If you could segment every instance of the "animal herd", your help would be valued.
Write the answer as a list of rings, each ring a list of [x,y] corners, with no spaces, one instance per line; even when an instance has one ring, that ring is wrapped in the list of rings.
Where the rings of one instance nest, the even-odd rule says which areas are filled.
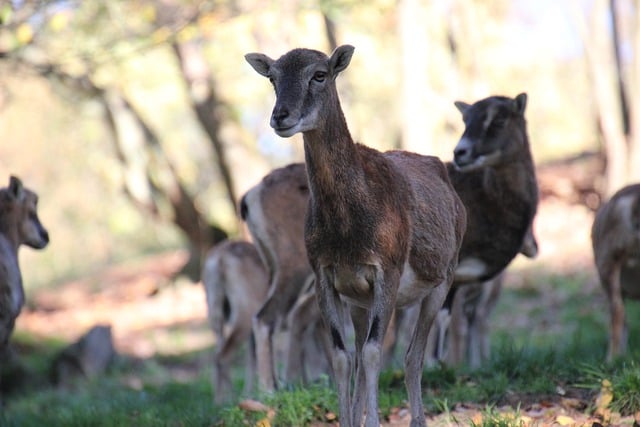
[[[488,318],[499,296],[503,271],[519,253],[534,258],[539,250],[532,226],[538,204],[538,188],[525,117],[527,95],[487,97],[472,104],[455,102],[466,128],[453,151],[453,162],[444,163],[439,158],[398,150],[381,152],[353,141],[342,110],[335,78],[348,67],[355,48],[343,44],[329,56],[312,49],[294,49],[276,60],[257,52],[244,56],[253,69],[272,83],[276,97],[269,124],[281,138],[303,133],[305,161],[273,170],[241,198],[239,210],[253,241],[229,240],[212,247],[203,263],[202,275],[210,325],[216,337],[212,383],[216,404],[235,398],[230,371],[239,348],[248,343],[243,394],[252,394],[256,387],[269,393],[290,382],[309,382],[327,373],[337,389],[340,426],[378,426],[378,377],[405,337],[405,381],[413,426],[426,426],[420,381],[424,363],[442,362],[478,366],[488,357]],[[595,263],[610,306],[609,360],[624,353],[627,341],[623,297],[640,298],[640,183],[620,189],[598,212],[593,223],[592,238]],[[0,368],[7,365],[9,339],[25,300],[17,251],[21,243],[41,250],[50,240],[37,215],[37,195],[12,176],[8,187],[0,190]]]

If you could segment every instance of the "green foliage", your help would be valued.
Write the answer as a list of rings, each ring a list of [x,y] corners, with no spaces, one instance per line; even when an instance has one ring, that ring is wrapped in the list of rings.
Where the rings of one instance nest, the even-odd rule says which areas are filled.
[[[519,411],[512,413],[502,413],[498,411],[492,406],[488,405],[482,414],[481,421],[478,423],[473,420],[471,422],[471,427],[525,427],[525,422],[520,418]]]
[[[275,410],[275,417],[272,422],[275,426],[285,425],[298,426],[302,426],[310,424],[313,420],[323,420],[326,413],[337,413],[337,398],[333,387],[329,386],[328,381],[324,381],[307,387],[296,387],[289,390],[285,390],[275,394],[266,400],[267,404]]]
[[[606,380],[610,382],[612,387],[613,399],[610,404],[610,409],[625,415],[636,414],[640,409],[640,366],[634,357],[618,359],[615,363],[608,365],[587,365],[583,366],[584,383],[580,386],[594,390],[600,389],[602,382]]]

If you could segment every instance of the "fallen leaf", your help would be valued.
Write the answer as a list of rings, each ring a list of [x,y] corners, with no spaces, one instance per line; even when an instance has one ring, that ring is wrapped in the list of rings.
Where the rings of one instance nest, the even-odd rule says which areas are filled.
[[[581,409],[585,407],[587,405],[582,400],[575,398],[562,398],[561,400],[561,404],[564,408],[573,409]]]
[[[563,426],[567,426],[576,424],[576,421],[571,417],[563,415],[557,415],[555,422]]]
[[[271,427],[271,424],[269,419],[268,418],[264,418],[256,422],[255,427]]]
[[[605,378],[602,382],[602,386],[599,394],[596,400],[596,405],[597,409],[602,410],[606,409],[609,405],[613,399],[613,394],[612,385],[610,381]]]

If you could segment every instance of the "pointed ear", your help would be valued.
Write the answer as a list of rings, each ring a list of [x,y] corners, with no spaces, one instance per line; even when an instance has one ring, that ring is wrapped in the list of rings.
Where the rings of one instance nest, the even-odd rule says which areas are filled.
[[[275,61],[269,57],[263,54],[259,53],[250,53],[245,55],[246,61],[260,74],[266,77],[269,77],[269,71],[272,65]]]
[[[24,193],[23,185],[20,179],[14,176],[10,176],[9,190],[9,194],[10,194],[16,199],[20,199],[23,197]]]
[[[524,114],[525,108],[526,110],[527,98],[527,94],[525,93],[521,93],[515,97],[515,110],[520,114]]]
[[[454,104],[459,111],[463,114],[470,106],[471,105],[461,101],[455,101]]]
[[[350,62],[355,48],[350,45],[343,45],[336,48],[332,54],[329,60],[329,66],[332,74],[334,78],[341,72],[346,69]]]

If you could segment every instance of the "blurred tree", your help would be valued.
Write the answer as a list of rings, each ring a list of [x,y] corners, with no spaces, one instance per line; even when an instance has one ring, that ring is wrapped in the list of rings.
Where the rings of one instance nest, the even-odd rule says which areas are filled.
[[[602,147],[606,161],[606,186],[604,190],[605,196],[610,196],[621,187],[631,182],[640,182],[640,7],[637,1],[629,0],[596,0],[587,5],[576,0],[572,3],[574,7],[573,14],[582,38],[591,81],[597,127],[602,139]]]
[[[200,260],[208,248],[239,228],[237,224],[225,233],[218,225],[210,224],[181,178],[163,144],[163,140],[127,98],[117,70],[131,56],[164,43],[172,47],[183,79],[187,85],[191,108],[214,148],[215,158],[231,210],[235,211],[236,197],[232,177],[225,156],[225,147],[219,135],[221,118],[219,112],[225,106],[216,96],[212,74],[198,47],[197,40],[202,16],[211,17],[213,2],[203,2],[188,6],[169,1],[161,1],[157,4],[151,1],[70,3],[65,1],[11,3],[0,6],[0,17],[5,25],[0,32],[0,59],[15,62],[34,70],[62,90],[98,99],[105,108],[105,122],[110,130],[122,168],[124,190],[136,206],[154,218],[171,221],[186,235],[192,255],[184,271],[195,280],[199,278]],[[118,26],[109,28],[116,21]]]

